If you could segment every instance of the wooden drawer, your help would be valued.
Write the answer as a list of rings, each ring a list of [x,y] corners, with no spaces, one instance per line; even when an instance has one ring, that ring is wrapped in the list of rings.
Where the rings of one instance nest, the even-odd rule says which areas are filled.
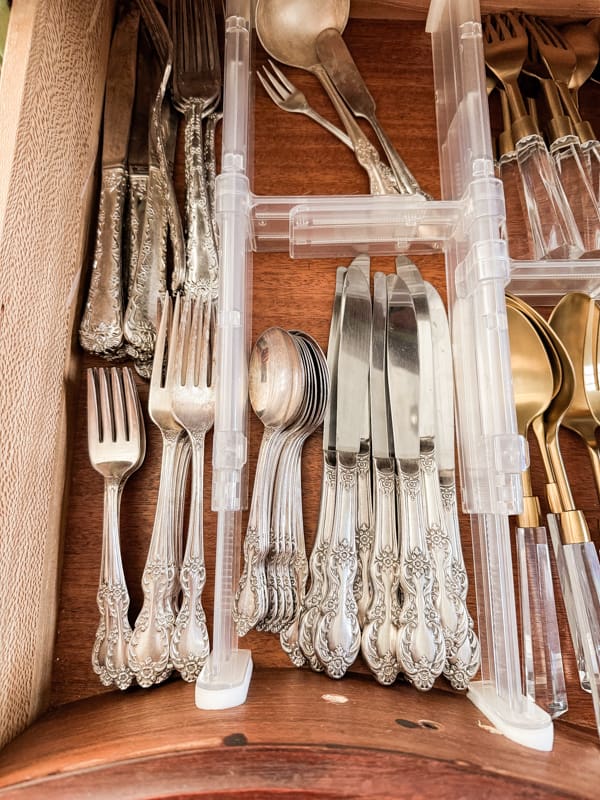
[[[292,796],[439,796],[592,797],[600,772],[591,698],[580,691],[563,608],[559,608],[570,708],[556,725],[554,752],[546,755],[527,751],[498,736],[472,704],[440,682],[426,695],[398,682],[393,688],[380,688],[360,663],[340,682],[293,668],[274,637],[252,632],[242,643],[252,649],[255,671],[246,705],[222,713],[195,709],[193,687],[175,679],[151,690],[133,689],[123,694],[103,689],[91,669],[90,654],[97,621],[96,594],[102,523],[102,485],[87,459],[84,369],[99,362],[79,352],[73,337],[81,296],[80,271],[89,261],[89,233],[95,221],[94,179],[104,80],[114,0],[15,0],[8,53],[0,85],[0,141],[5,143],[0,180],[0,354],[3,362],[1,439],[4,453],[0,495],[3,529],[0,541],[0,642],[0,736],[3,744],[30,726],[0,753],[0,796],[121,797],[255,796],[285,790]],[[346,37],[378,105],[380,119],[426,190],[439,197],[439,184],[430,42],[424,31],[425,3],[355,2]],[[350,153],[310,122],[277,111],[262,92],[256,90],[254,190],[259,194],[365,193],[367,186]],[[326,348],[337,261],[329,260],[292,261],[285,255],[261,252],[253,258],[253,340],[269,325],[306,329]],[[160,434],[147,418],[148,447],[145,465],[128,483],[122,507],[123,551],[134,619],[141,602],[140,580],[153,520],[160,460]],[[309,547],[316,524],[320,483],[320,441],[317,434],[306,444],[303,468],[306,531]],[[208,580],[205,592],[207,615],[211,618],[216,523],[210,509],[210,460],[206,458],[205,509]],[[596,543],[600,512],[591,479],[573,482],[577,502],[587,515]],[[565,433],[563,448],[574,476],[588,474],[585,449]],[[442,256],[416,258],[424,276],[445,293]],[[293,76],[320,112],[331,114],[310,75]],[[251,420],[250,478],[254,472],[261,428]],[[174,175],[179,192],[183,186],[183,160],[180,146]],[[462,519],[465,556],[472,576],[468,523]],[[585,0],[575,12],[582,17],[598,13],[593,0]],[[392,258],[375,259],[373,267],[391,272]],[[548,4],[527,3],[527,10],[548,12]],[[600,124],[600,116],[591,98],[588,115]],[[534,483],[542,485],[541,465],[534,464]],[[143,404],[148,387],[139,380]],[[557,14],[567,11],[552,3]]]

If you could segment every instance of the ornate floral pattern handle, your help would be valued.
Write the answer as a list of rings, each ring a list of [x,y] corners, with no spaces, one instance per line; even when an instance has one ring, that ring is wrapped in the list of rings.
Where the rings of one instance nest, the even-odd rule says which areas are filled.
[[[369,448],[357,455],[357,518],[356,543],[358,562],[357,571],[354,586],[354,591],[357,604],[359,623],[363,627],[370,603],[372,591],[369,570],[374,537],[371,478],[371,460]]]
[[[127,649],[132,633],[128,618],[129,596],[125,580],[119,541],[119,509],[123,483],[118,480],[108,478],[105,482],[104,505],[104,522],[102,546],[101,576],[97,597],[100,619],[92,651],[92,666],[104,686],[116,685],[119,689],[126,689],[131,685],[134,675],[128,664]]]
[[[441,622],[433,598],[433,571],[428,552],[426,537],[419,460],[397,460],[397,494],[400,543],[400,583],[403,594],[397,646],[397,658],[406,677],[420,690],[429,690],[443,669],[445,660],[445,646]]]
[[[127,173],[123,165],[103,169],[101,182],[98,224],[89,291],[80,326],[79,335],[81,346],[87,351],[93,353],[115,352],[120,347],[123,339],[123,300],[121,235],[124,205],[127,188]]]
[[[390,459],[373,459],[374,512],[374,538],[370,569],[372,595],[362,635],[361,646],[363,657],[378,681],[384,685],[393,684],[401,668],[396,655],[400,609],[398,593],[400,577],[399,570],[398,536],[396,518],[396,499],[394,462]]]
[[[314,646],[317,624],[320,618],[320,611],[327,593],[326,564],[333,524],[336,496],[336,467],[328,453],[324,453],[323,473],[319,514],[315,539],[309,561],[310,584],[302,607],[299,624],[299,646],[303,655],[314,671],[322,671],[323,667],[315,652]],[[298,667],[303,664],[294,662]]]
[[[358,470],[355,455],[338,453],[336,494],[333,527],[326,564],[327,590],[321,616],[317,626],[315,642],[315,652],[329,677],[341,678],[356,659],[361,641],[356,601],[354,595],[354,583],[357,567],[356,543],[357,497]]]

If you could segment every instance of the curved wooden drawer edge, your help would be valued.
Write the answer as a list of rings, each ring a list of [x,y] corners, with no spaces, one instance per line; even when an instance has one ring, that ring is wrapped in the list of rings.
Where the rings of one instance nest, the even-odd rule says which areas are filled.
[[[591,798],[600,782],[600,761],[594,736],[559,725],[553,753],[535,753],[513,744],[491,730],[477,710],[461,695],[439,689],[424,695],[407,686],[381,688],[368,676],[353,675],[338,683],[307,671],[258,669],[254,676],[246,705],[225,711],[199,711],[194,705],[193,686],[176,681],[150,691],[136,690],[123,694],[109,693],[64,706],[47,714],[0,753],[0,798],[114,798],[136,800],[162,797],[256,797],[284,792],[287,797],[336,797]]]

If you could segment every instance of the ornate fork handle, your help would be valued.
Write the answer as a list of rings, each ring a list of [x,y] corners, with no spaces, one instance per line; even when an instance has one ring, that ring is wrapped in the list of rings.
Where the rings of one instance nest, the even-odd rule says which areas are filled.
[[[423,502],[419,460],[397,460],[397,494],[400,543],[400,583],[403,594],[397,646],[397,658],[406,677],[420,690],[427,690],[432,687],[436,677],[442,672],[445,660],[445,646],[441,622],[433,601],[433,572],[428,552],[423,514]]]
[[[317,626],[315,642],[315,651],[329,677],[341,678],[356,659],[360,646],[360,631],[356,601],[354,595],[354,583],[357,567],[356,544],[355,540],[357,512],[357,470],[356,455],[339,453],[337,463],[337,479],[334,520],[326,566],[327,590],[322,615]]]
[[[399,584],[398,539],[396,519],[396,482],[393,459],[373,459],[374,510],[375,532],[370,567],[372,594],[361,642],[363,657],[379,682],[386,685],[394,682],[400,670],[396,654],[400,608],[398,596]]]
[[[90,286],[79,333],[81,346],[87,351],[93,353],[115,352],[120,346],[123,339],[123,298],[121,229],[127,186],[127,173],[124,167],[120,165],[103,170],[102,174],[100,194],[98,224]]]
[[[468,579],[462,551],[457,510],[456,486],[453,475],[440,475],[440,488],[443,514],[450,539],[452,554],[451,581],[454,596],[457,600],[466,618],[466,627],[462,629],[464,636],[456,639],[454,651],[448,653],[444,670],[444,674],[456,689],[465,689],[480,667],[480,644],[474,629],[474,624],[467,607]]]
[[[190,101],[185,104],[185,170],[186,192],[187,246],[187,269],[184,284],[185,291],[189,296],[214,297],[216,292],[218,276],[218,257],[214,235],[204,156],[202,129],[202,120],[204,113],[204,103]]]
[[[127,649],[132,633],[128,618],[129,596],[126,584],[121,555],[119,539],[119,509],[123,483],[114,479],[106,479],[104,497],[104,526],[103,531],[101,576],[97,597],[100,619],[92,652],[92,665],[95,672],[105,686],[115,685],[122,690],[128,688],[133,681],[134,675],[128,664]]]
[[[176,573],[178,548],[177,537],[177,512],[178,496],[174,496],[178,489],[174,475],[181,474],[180,460],[187,457],[187,435],[180,431],[164,431],[161,473],[154,526],[142,579],[144,599],[129,645],[129,663],[139,684],[144,687],[164,681],[172,671],[172,663],[170,657],[170,645],[175,622]]]
[[[333,524],[336,496],[336,473],[335,456],[324,452],[323,472],[319,515],[313,548],[309,560],[310,585],[301,609],[299,624],[299,648],[314,671],[322,671],[323,667],[315,652],[314,643],[321,610],[327,591],[327,583],[325,566]]]
[[[196,679],[209,654],[210,646],[205,614],[202,604],[202,594],[206,580],[203,539],[203,500],[204,448],[205,432],[189,432],[192,445],[192,480],[190,504],[190,513],[187,542],[179,577],[182,594],[181,606],[175,622],[175,626],[171,644],[171,656],[173,665],[180,673],[183,679],[190,682]]]

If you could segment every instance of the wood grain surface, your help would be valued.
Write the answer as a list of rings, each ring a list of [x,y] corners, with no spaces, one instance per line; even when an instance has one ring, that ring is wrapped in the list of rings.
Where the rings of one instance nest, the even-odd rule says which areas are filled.
[[[359,660],[348,677],[339,682],[292,667],[274,636],[251,632],[240,644],[251,649],[256,668],[247,706],[214,715],[194,710],[192,688],[175,679],[151,690],[134,689],[122,694],[104,690],[91,670],[90,655],[97,622],[96,598],[102,526],[102,480],[89,466],[86,440],[84,374],[82,369],[77,390],[77,408],[71,420],[73,430],[72,465],[64,540],[62,578],[53,672],[52,701],[55,710],[9,748],[0,760],[0,779],[6,784],[38,780],[51,773],[82,770],[81,781],[98,779],[98,788],[115,785],[103,766],[119,760],[150,758],[151,762],[128,762],[133,774],[147,764],[159,785],[165,770],[184,770],[193,750],[201,766],[206,748],[228,768],[209,772],[213,793],[226,797],[244,760],[228,759],[223,737],[241,732],[256,748],[256,757],[265,767],[258,777],[276,779],[276,759],[269,748],[331,745],[394,751],[400,759],[413,752],[430,761],[405,761],[409,776],[405,797],[431,796],[454,783],[455,790],[444,796],[484,796],[542,797],[554,787],[557,795],[591,797],[598,753],[590,697],[579,689],[563,609],[559,611],[569,689],[570,710],[556,725],[556,748],[552,755],[528,752],[478,726],[488,724],[465,698],[448,690],[443,681],[426,696],[400,683],[391,688],[379,687]],[[377,103],[379,118],[425,190],[439,197],[439,184],[430,44],[421,22],[354,21],[349,23],[346,39]],[[356,194],[367,192],[367,179],[343,145],[311,122],[276,109],[257,85],[253,190],[258,194]],[[253,292],[253,341],[269,325],[306,330],[326,348],[337,260],[291,261],[285,252],[254,255]],[[145,464],[129,481],[123,497],[121,521],[122,548],[131,597],[131,621],[141,606],[140,580],[153,521],[160,460],[160,435],[147,417],[148,446]],[[565,435],[563,449],[574,479],[576,497],[596,537],[600,514],[586,455],[576,442]],[[302,475],[306,537],[310,549],[317,520],[320,483],[320,434],[316,433],[305,446]],[[208,436],[205,487],[205,536],[208,576],[204,603],[211,620],[216,516],[210,512],[211,440]],[[287,72],[318,110],[335,120],[313,76],[291,70]],[[445,295],[443,258],[430,256],[415,259],[424,276]],[[350,759],[336,761],[331,752],[318,750],[322,765],[305,774],[315,783],[328,768],[341,779]],[[254,472],[262,427],[252,417],[250,432],[250,478]],[[431,730],[406,728],[394,721],[398,718],[431,719],[440,727]],[[461,519],[465,557],[472,577],[469,520]],[[319,700],[327,692],[351,697],[353,703],[332,707]],[[373,259],[372,270],[394,270],[392,258]],[[180,192],[183,178],[182,152],[179,146],[176,177]],[[534,464],[534,482],[541,493],[543,483],[538,464]],[[184,750],[166,764],[158,756],[179,749]],[[287,764],[301,756],[294,749],[286,751]],[[335,796],[336,786],[330,783],[320,796]],[[139,381],[142,404],[147,405],[147,387]],[[261,788],[249,780],[247,797]],[[101,363],[85,356],[81,367]],[[577,763],[581,765],[572,775],[564,766]],[[183,783],[179,797],[193,796]],[[257,64],[265,60],[257,46]],[[23,787],[24,798],[35,784]]]

